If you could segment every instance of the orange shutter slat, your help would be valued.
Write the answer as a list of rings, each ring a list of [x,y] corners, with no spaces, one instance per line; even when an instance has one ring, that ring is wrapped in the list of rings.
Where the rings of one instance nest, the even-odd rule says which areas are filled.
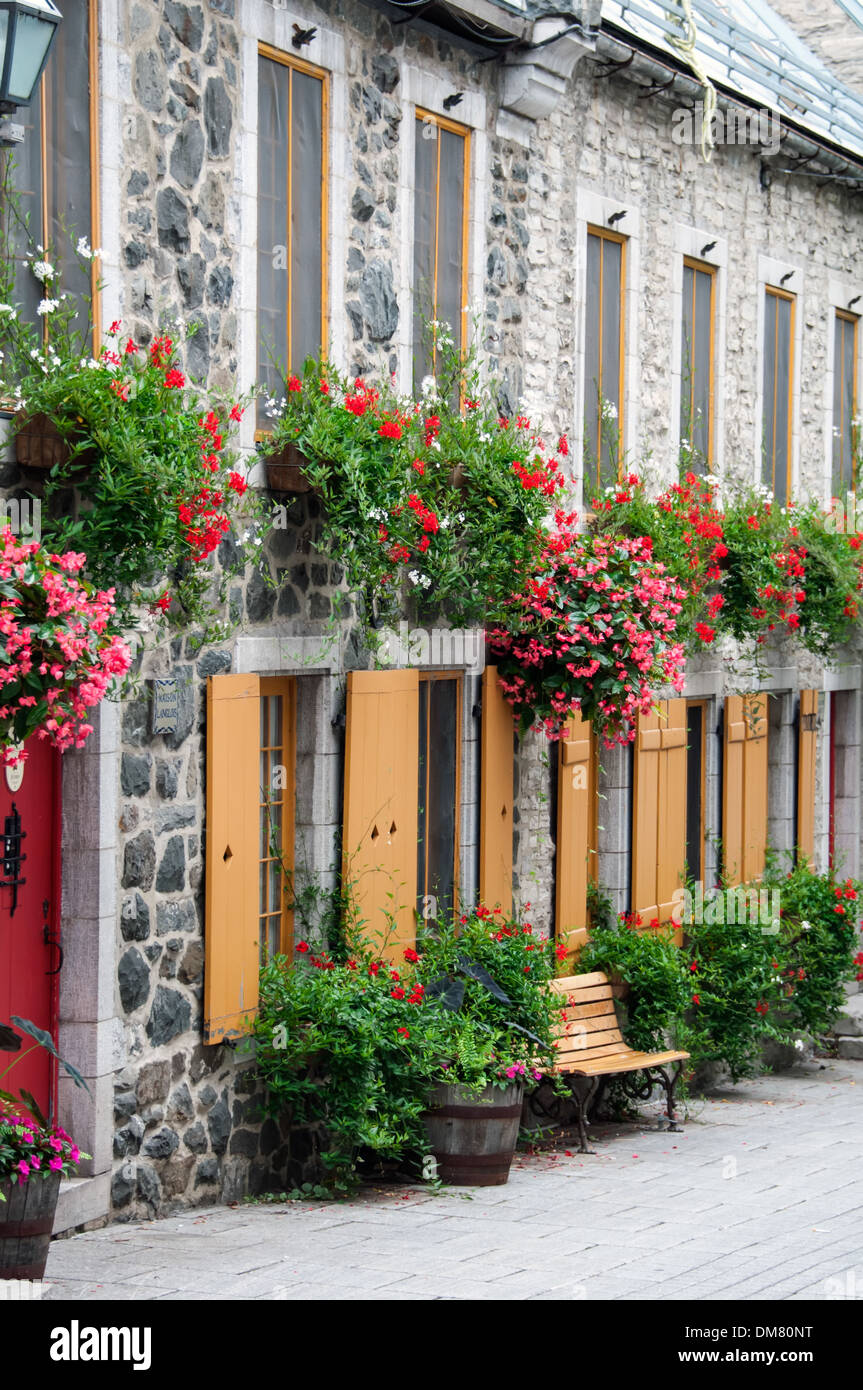
[[[391,957],[416,941],[416,916],[418,833],[418,674],[416,670],[356,671],[348,673],[344,789],[343,856],[344,883],[351,886],[354,903],[368,940]]]
[[[566,947],[568,964],[574,965],[578,952],[587,939],[587,888],[591,873],[591,857],[595,852],[594,816],[596,801],[596,766],[595,743],[590,722],[575,714],[569,721],[565,739],[561,741],[559,757],[556,868],[556,939]]]
[[[762,878],[766,861],[768,805],[768,744],[767,693],[758,692],[746,696],[745,707],[746,737],[744,759],[744,815],[743,876],[746,883]]]
[[[204,1041],[211,1044],[248,1032],[248,1019],[257,1009],[260,954],[258,907],[260,788],[260,711],[259,678],[254,675],[223,675],[210,678],[207,689],[207,748],[205,924]]]
[[[812,866],[814,858],[817,736],[818,690],[809,689],[800,691],[798,746],[797,848],[799,860]]]
[[[661,742],[658,815],[657,900],[659,922],[664,925],[671,921],[675,904],[673,895],[684,884],[686,853],[686,787],[687,741],[686,702],[684,698],[673,698],[666,702],[667,719],[662,727]]]
[[[480,871],[479,892],[481,902],[492,908],[499,905],[507,915],[512,911],[514,769],[514,726],[512,708],[506,700],[498,682],[496,666],[486,666],[482,680],[481,782],[480,827]]]
[[[744,703],[742,695],[726,696],[724,710],[724,728],[722,838],[723,864],[726,880],[731,886],[742,882],[744,831],[744,761],[745,739]]]
[[[662,702],[657,712],[639,716],[634,751],[632,862],[632,910],[643,917],[645,925],[658,915],[657,874],[659,843],[658,809],[660,790],[660,757],[662,730],[665,726],[666,704]]]

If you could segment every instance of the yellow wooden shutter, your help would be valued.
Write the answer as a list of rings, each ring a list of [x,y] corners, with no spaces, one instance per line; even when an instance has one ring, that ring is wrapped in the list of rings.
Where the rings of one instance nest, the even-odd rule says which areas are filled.
[[[656,918],[662,923],[670,922],[674,906],[674,893],[683,883],[685,872],[686,747],[686,702],[676,698],[659,704],[658,711],[639,717],[634,754],[632,877],[632,910],[641,915],[645,927]]]
[[[587,938],[587,884],[592,875],[591,857],[595,851],[596,764],[595,741],[591,724],[579,714],[571,717],[559,754],[556,871],[556,938],[567,950],[567,959],[571,966]]]
[[[797,837],[797,848],[800,861],[812,865],[814,861],[815,785],[816,769],[818,698],[818,690],[807,689],[800,692],[798,748]]]
[[[744,779],[744,821],[743,874],[745,882],[761,879],[765,869],[767,840],[768,746],[767,693],[760,692],[746,696],[744,706],[746,729]]]
[[[646,925],[658,915],[657,869],[659,841],[660,752],[665,705],[661,703],[659,712],[639,715],[634,748],[633,823],[632,852],[632,883],[631,898],[633,911],[641,915]]]
[[[513,712],[499,685],[496,666],[487,666],[483,674],[482,694],[480,845],[480,901],[490,907],[500,906],[505,914],[512,913],[514,767],[513,737],[514,733]]]
[[[414,670],[392,671],[355,671],[348,674],[344,790],[343,867],[345,884],[350,883],[367,939],[391,957],[415,942],[418,836],[418,673]]]
[[[205,914],[204,1042],[213,1043],[248,1032],[248,1019],[257,1009],[260,954],[258,907],[259,825],[260,786],[259,781],[260,708],[259,681],[257,675],[223,675],[209,678],[207,692],[206,893]]]
[[[665,702],[665,720],[660,727],[660,766],[659,779],[657,881],[657,915],[662,925],[670,922],[675,904],[673,896],[685,881],[686,841],[686,777],[687,735],[686,702],[680,697]]]
[[[751,694],[728,696],[725,702],[725,728],[723,788],[723,863],[727,881],[731,886],[760,878],[764,871],[767,839],[767,797],[768,775],[767,695],[764,691]]]

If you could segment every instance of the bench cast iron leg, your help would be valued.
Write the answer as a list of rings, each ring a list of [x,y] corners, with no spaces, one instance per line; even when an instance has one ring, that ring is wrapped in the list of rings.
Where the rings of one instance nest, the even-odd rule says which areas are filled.
[[[589,1148],[584,1118],[585,1112],[597,1089],[600,1078],[594,1078],[588,1083],[587,1088],[582,1095],[580,1083],[587,1079],[572,1076],[571,1080],[573,1100],[576,1104],[580,1146],[580,1153],[592,1154],[596,1152]]]
[[[661,1078],[666,1093],[667,1113],[669,1124],[669,1132],[682,1132],[681,1126],[677,1124],[676,1117],[674,1091],[682,1070],[682,1063],[677,1063],[673,1077],[669,1076],[669,1070],[665,1067],[655,1068]]]

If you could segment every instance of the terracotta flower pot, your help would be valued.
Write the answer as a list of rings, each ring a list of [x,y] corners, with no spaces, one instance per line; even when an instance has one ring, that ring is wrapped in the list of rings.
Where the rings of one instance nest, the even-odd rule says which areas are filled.
[[[271,491],[285,493],[306,493],[312,490],[312,485],[305,472],[307,461],[296,445],[289,440],[279,452],[267,456],[264,460],[268,487]]]
[[[23,1184],[7,1179],[0,1183],[0,1189],[6,1198],[6,1202],[0,1202],[0,1279],[15,1279],[38,1280],[44,1276],[60,1186],[60,1172],[50,1172],[46,1177],[32,1176]]]

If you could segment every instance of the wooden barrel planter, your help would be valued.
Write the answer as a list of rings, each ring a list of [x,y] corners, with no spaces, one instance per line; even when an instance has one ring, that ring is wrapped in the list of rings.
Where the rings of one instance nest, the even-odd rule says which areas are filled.
[[[308,493],[313,489],[305,471],[307,461],[305,457],[293,442],[287,442],[279,452],[268,456],[264,459],[268,487],[272,492],[287,493]]]
[[[507,1182],[518,1135],[522,1106],[523,1082],[515,1082],[504,1089],[489,1086],[479,1093],[470,1092],[462,1087],[442,1084],[436,1087],[432,1098],[433,1106],[424,1117],[430,1150],[437,1162],[437,1174],[444,1182],[454,1185],[483,1186],[501,1185]]]
[[[39,1280],[44,1275],[59,1193],[60,1172],[51,1172],[45,1177],[31,1177],[23,1184],[6,1180],[1,1186],[7,1201],[0,1203],[0,1279],[16,1279]]]

